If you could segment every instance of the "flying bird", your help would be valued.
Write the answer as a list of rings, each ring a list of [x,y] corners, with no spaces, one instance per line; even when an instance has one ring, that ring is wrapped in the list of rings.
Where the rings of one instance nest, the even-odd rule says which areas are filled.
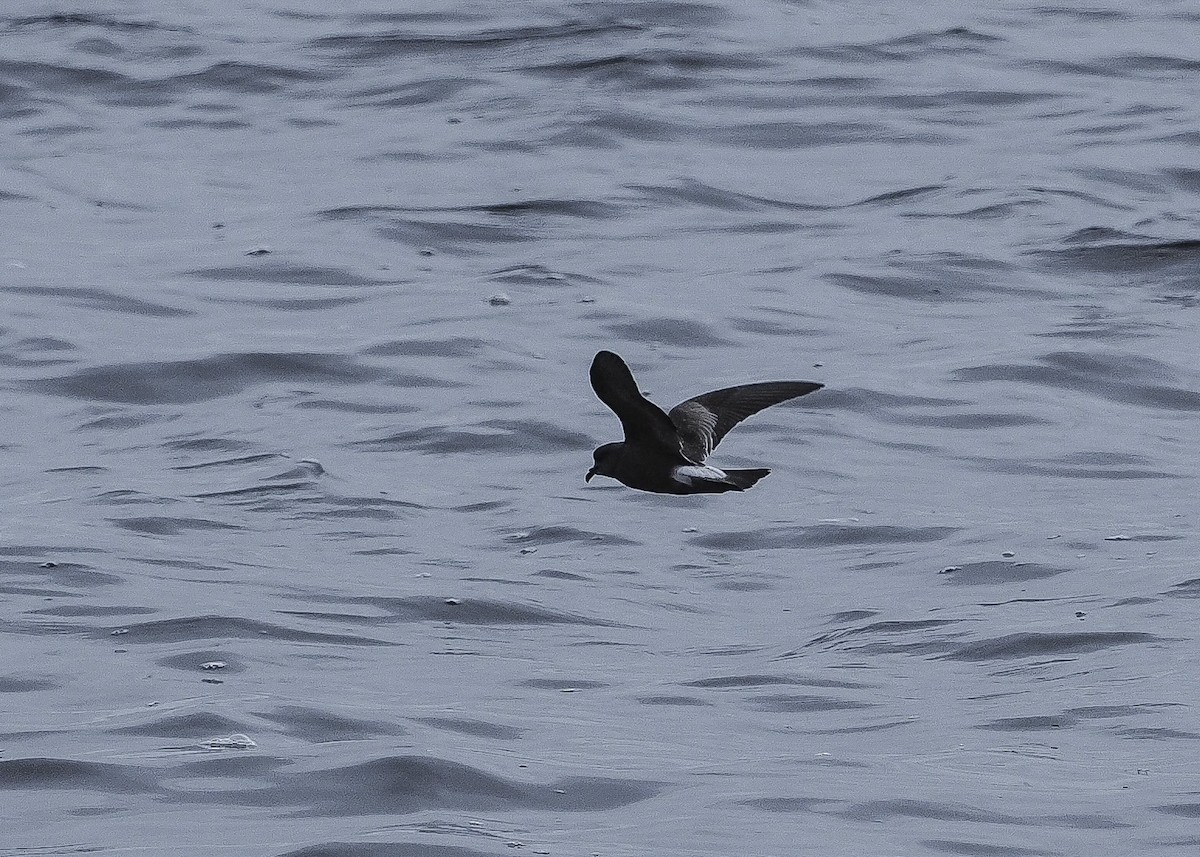
[[[765,408],[822,389],[823,384],[805,381],[778,381],[748,384],[712,391],[684,401],[666,413],[642,395],[626,363],[617,354],[604,350],[597,352],[590,369],[591,384],[599,398],[619,417],[624,433],[625,441],[605,444],[594,450],[594,464],[585,477],[586,482],[596,475],[609,476],[632,488],[650,492],[676,494],[719,493],[732,490],[744,491],[771,472],[767,468],[723,470],[704,463],[711,452],[736,424]]]

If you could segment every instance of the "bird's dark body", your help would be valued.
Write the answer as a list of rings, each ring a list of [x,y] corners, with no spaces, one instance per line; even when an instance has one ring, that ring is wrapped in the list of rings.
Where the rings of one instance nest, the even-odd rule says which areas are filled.
[[[613,443],[597,449],[597,461],[608,460],[612,461],[611,472],[595,471],[616,479],[630,488],[656,493],[684,494],[707,493],[721,493],[732,490],[745,490],[771,471],[765,469],[723,470],[726,479],[696,479],[689,484],[670,477],[673,468],[695,465],[680,454],[668,460],[656,450],[649,450],[642,446],[625,443]]]
[[[594,466],[587,474],[588,481],[594,475],[607,475],[632,488],[649,492],[677,494],[716,493],[746,490],[770,472],[767,468],[723,470],[704,464],[707,456],[729,430],[741,420],[771,405],[813,392],[824,385],[805,381],[764,382],[722,389],[689,399],[665,413],[641,394],[625,362],[613,352],[599,351],[593,361],[589,377],[599,398],[615,412],[624,427],[625,441],[605,444],[594,451]]]

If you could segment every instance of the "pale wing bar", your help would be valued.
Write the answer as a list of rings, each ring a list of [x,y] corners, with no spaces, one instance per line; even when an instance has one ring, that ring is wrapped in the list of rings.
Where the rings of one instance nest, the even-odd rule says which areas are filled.
[[[768,407],[822,389],[822,384],[804,381],[781,381],[757,383],[726,388],[696,396],[672,408],[668,415],[679,434],[682,452],[688,458],[701,464],[728,432],[742,420]]]

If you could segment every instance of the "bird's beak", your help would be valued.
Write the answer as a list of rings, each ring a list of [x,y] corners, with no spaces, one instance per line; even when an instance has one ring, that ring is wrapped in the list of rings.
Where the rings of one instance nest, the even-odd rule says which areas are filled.
[[[585,477],[585,482],[589,482],[591,478],[595,475],[595,468],[589,469]]]

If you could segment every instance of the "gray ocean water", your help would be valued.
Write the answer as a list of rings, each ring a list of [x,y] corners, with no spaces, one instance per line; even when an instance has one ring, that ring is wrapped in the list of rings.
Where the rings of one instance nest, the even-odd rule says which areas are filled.
[[[1200,9],[1194,3],[540,2],[18,2],[0,12],[0,853],[393,857],[724,855],[1195,855],[1200,847],[1200,464]],[[620,439],[620,425],[587,386],[587,364],[601,347],[623,354],[650,397],[665,406],[718,386],[783,377],[823,382],[825,390],[754,416],[723,441],[712,464],[773,469],[751,492],[677,499],[584,479],[594,445]]]

